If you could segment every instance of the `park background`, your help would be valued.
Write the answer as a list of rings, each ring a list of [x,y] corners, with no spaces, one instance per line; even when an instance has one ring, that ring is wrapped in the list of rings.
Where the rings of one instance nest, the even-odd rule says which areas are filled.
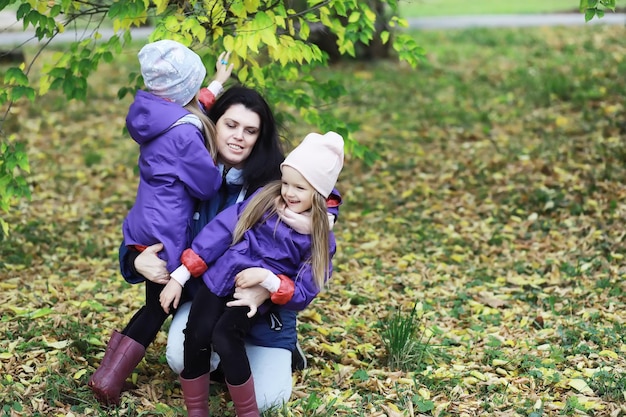
[[[416,69],[392,60],[339,62],[317,76],[344,84],[349,93],[327,111],[361,124],[355,138],[381,155],[372,166],[348,155],[338,186],[345,198],[336,230],[339,246],[332,285],[299,318],[299,337],[310,367],[294,374],[292,403],[265,416],[416,416],[515,416],[574,415],[619,416],[626,413],[625,214],[624,77],[624,26],[584,25],[572,27],[422,30],[410,29],[427,56]],[[111,330],[120,329],[143,301],[143,287],[126,285],[117,270],[117,250],[121,235],[120,225],[135,195],[137,146],[122,131],[130,96],[118,101],[117,92],[136,68],[136,51],[130,51],[110,65],[103,65],[92,80],[87,102],[70,101],[52,93],[32,104],[26,102],[15,105],[2,129],[28,139],[32,200],[22,202],[8,216],[12,231],[0,243],[0,367],[0,400],[2,416],[184,415],[179,385],[163,359],[166,333],[162,332],[132,376],[136,388],[124,394],[120,408],[102,409],[93,399],[85,383],[98,364]],[[577,1],[520,2],[432,2],[405,9],[406,16],[545,12],[562,11],[576,13]],[[212,399],[213,415],[229,415],[225,390],[217,384]],[[285,135],[296,142],[315,127],[289,125]]]

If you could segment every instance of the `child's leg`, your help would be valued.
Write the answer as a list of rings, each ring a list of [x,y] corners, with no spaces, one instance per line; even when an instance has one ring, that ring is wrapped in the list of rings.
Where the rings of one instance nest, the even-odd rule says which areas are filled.
[[[185,331],[184,350],[184,368],[180,376],[185,379],[194,379],[209,372],[209,363],[211,352],[212,335],[216,323],[224,311],[226,299],[215,296],[204,284],[198,291],[192,303]]]
[[[226,307],[215,327],[213,334],[213,348],[220,357],[220,360],[226,381],[232,385],[239,385],[244,383],[250,378],[251,372],[249,363],[245,348],[245,344],[244,340],[250,329],[252,323],[255,318],[248,318],[249,307],[244,306],[240,307]]]
[[[109,342],[103,360],[97,370],[90,378],[88,384],[99,401],[105,404],[119,404],[121,392],[125,381],[144,356],[145,350],[151,343],[162,326],[168,315],[162,309],[158,301],[163,285],[156,284],[150,281],[145,281],[146,304],[135,314],[121,334],[114,331],[113,336]]]
[[[257,403],[253,378],[245,348],[244,338],[249,332],[253,319],[246,317],[250,308],[246,307],[226,307],[214,330],[213,337],[213,347],[220,357],[223,371],[228,389],[235,408],[236,416],[247,417],[259,417],[260,413]]]
[[[159,297],[164,285],[158,284],[147,280],[145,283],[145,304],[132,318],[122,333],[141,344],[146,348],[150,345],[155,338],[169,314],[165,313],[159,302]]]

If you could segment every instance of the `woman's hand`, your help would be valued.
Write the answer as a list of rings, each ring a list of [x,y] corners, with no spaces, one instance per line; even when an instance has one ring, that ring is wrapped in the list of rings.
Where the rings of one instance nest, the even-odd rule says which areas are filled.
[[[158,257],[157,253],[163,249],[163,244],[159,243],[148,247],[138,255],[134,262],[135,270],[147,279],[155,283],[164,285],[168,283],[169,279],[169,273],[166,268],[167,263]]]
[[[264,301],[270,298],[270,294],[268,290],[258,285],[253,287],[247,288],[235,287],[234,298],[236,299],[227,303],[227,307],[242,306],[248,306],[250,310],[247,315],[250,318],[255,315],[259,306],[263,304]]]

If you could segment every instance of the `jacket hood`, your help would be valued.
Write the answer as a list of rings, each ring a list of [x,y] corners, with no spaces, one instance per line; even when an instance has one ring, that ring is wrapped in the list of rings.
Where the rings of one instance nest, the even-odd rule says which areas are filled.
[[[148,142],[160,136],[182,117],[190,113],[189,111],[177,104],[166,100],[144,91],[138,90],[134,101],[130,106],[126,119],[126,125],[131,137],[140,145]]]

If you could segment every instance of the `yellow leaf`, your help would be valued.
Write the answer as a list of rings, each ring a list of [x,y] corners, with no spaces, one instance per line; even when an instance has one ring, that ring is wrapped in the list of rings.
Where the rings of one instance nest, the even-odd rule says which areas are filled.
[[[99,346],[104,346],[105,344],[99,339],[94,337],[90,337],[92,338],[87,339],[87,342],[92,345]]]
[[[77,380],[81,378],[87,371],[87,369],[84,369],[84,368],[76,372],[73,376],[74,379]]]
[[[13,354],[9,352],[3,352],[1,353],[0,354],[0,359],[9,359],[13,357]]]
[[[613,351],[609,350],[601,350],[603,351],[599,352],[599,356],[603,356],[612,358],[613,359],[618,359],[619,357],[619,355]]]
[[[478,371],[474,370],[472,370],[469,374],[482,381],[488,380],[487,379],[487,377],[483,374]]]
[[[569,387],[570,386],[579,392],[586,395],[594,395],[593,390],[591,390],[585,381],[581,379],[571,379],[568,383]]]
[[[361,245],[361,249],[363,250],[367,250],[374,249],[379,245],[379,241],[378,240],[375,240],[368,242]]]
[[[331,333],[330,332],[326,327],[321,326],[316,329],[318,333],[322,335],[323,336],[327,336]]]
[[[566,117],[562,116],[558,116],[555,121],[556,126],[558,127],[562,127],[568,125],[569,121],[570,120]]]
[[[464,261],[465,256],[457,253],[450,256],[450,259],[456,262],[456,263],[460,263]]]
[[[157,6],[156,13],[157,15],[161,14],[166,10],[169,3],[169,1],[165,0],[154,0],[154,4]]]
[[[323,323],[322,317],[321,317],[320,313],[315,310],[311,309],[309,309],[303,311],[299,313],[299,317],[300,319],[305,318],[307,318],[319,324]]]
[[[321,349],[327,352],[332,353],[336,355],[341,355],[343,351],[343,348],[338,343],[334,343],[330,345],[326,343],[321,343],[320,346]]]
[[[387,404],[389,405],[381,405],[381,406],[389,417],[401,417],[404,415],[398,408],[395,404],[391,403]]]
[[[45,342],[48,347],[55,349],[62,349],[66,347],[70,344],[70,341],[67,340],[63,341],[49,342],[44,339]]]
[[[90,291],[96,286],[97,282],[94,280],[84,280],[74,289],[77,293]]]

